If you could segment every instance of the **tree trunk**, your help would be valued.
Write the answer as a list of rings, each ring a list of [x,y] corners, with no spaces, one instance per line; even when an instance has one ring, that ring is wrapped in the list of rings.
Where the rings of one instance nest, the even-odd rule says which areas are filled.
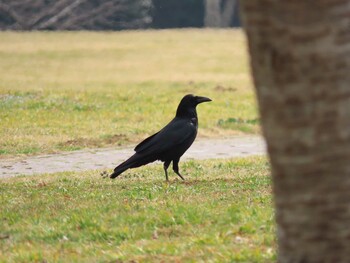
[[[248,39],[252,70],[260,110],[263,132],[267,142],[272,169],[273,185],[275,197],[279,262],[350,262],[350,26],[350,0],[291,1],[271,0],[245,0],[240,2],[243,21]]]
[[[205,19],[204,23],[205,27],[220,27],[221,25],[221,0],[205,0]]]
[[[237,5],[237,0],[227,0],[224,6],[221,17],[221,27],[230,27],[234,17],[236,5]]]

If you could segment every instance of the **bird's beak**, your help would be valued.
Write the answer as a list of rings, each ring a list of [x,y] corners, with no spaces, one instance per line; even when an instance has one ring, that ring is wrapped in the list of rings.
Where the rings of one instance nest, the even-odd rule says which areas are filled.
[[[197,104],[205,102],[208,102],[213,101],[211,99],[206,97],[196,96],[196,98]]]

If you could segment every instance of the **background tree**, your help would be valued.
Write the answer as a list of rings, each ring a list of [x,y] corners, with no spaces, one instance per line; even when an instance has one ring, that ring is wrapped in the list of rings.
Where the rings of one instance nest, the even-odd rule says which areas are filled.
[[[238,0],[0,0],[0,30],[106,30],[137,29],[149,27],[158,28],[171,28],[194,27],[221,27],[240,26],[238,15]]]
[[[237,5],[237,0],[204,0],[205,2],[205,16],[204,23],[206,27],[228,27],[232,25],[234,19],[235,13],[236,15],[235,9]]]
[[[142,28],[149,26],[152,21],[151,12],[152,0],[2,0],[0,3],[0,29],[31,30],[79,30],[83,29],[96,30],[129,29]]]
[[[327,0],[312,1],[250,0],[241,2],[243,23],[246,29],[251,57],[251,64],[260,110],[263,132],[267,141],[269,155],[271,160],[276,209],[277,233],[279,250],[278,255],[279,262],[350,262],[350,101],[350,0],[325,1]]]

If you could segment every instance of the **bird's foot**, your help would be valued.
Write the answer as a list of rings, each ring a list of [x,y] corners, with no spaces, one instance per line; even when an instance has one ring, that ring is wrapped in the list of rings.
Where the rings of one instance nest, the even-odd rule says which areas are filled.
[[[183,176],[179,173],[175,173],[184,181],[185,180]]]
[[[107,171],[104,171],[100,173],[101,177],[104,179],[109,177],[109,175]]]

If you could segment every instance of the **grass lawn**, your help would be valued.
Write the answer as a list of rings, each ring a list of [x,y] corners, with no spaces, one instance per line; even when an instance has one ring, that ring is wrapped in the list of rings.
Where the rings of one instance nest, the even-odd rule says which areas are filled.
[[[47,153],[134,143],[157,131],[170,121],[181,98],[189,93],[210,97],[213,102],[198,106],[200,137],[217,138],[239,134],[259,134],[258,115],[248,67],[245,38],[240,30],[189,30],[100,32],[0,32],[0,158],[23,155]],[[166,183],[161,165],[154,165],[128,171],[115,180],[101,179],[100,171],[74,172],[0,179],[0,262],[255,262],[272,262],[276,260],[275,252],[274,225],[269,168],[265,157],[250,157],[239,159],[182,162],[179,166],[187,181],[179,181],[174,173],[170,173],[170,183]]]
[[[122,145],[136,142],[158,130],[170,121],[181,98],[186,94],[191,93],[207,96],[213,99],[212,103],[198,106],[200,124],[199,137],[219,137],[242,133],[258,133],[259,129],[255,99],[249,74],[246,52],[246,41],[241,30],[191,30],[179,30],[100,32],[0,32],[0,159],[14,155],[48,153],[111,145]]]
[[[165,183],[162,165],[149,166],[129,171],[116,180],[101,179],[97,170],[84,173],[62,173],[51,175],[12,178],[2,180],[0,186],[0,262],[166,262],[272,262],[276,260],[275,254],[274,225],[268,161],[263,157],[251,157],[243,159],[199,161],[189,161],[181,164],[181,169],[187,180],[184,182],[178,181],[174,173],[170,174],[171,183]]]

